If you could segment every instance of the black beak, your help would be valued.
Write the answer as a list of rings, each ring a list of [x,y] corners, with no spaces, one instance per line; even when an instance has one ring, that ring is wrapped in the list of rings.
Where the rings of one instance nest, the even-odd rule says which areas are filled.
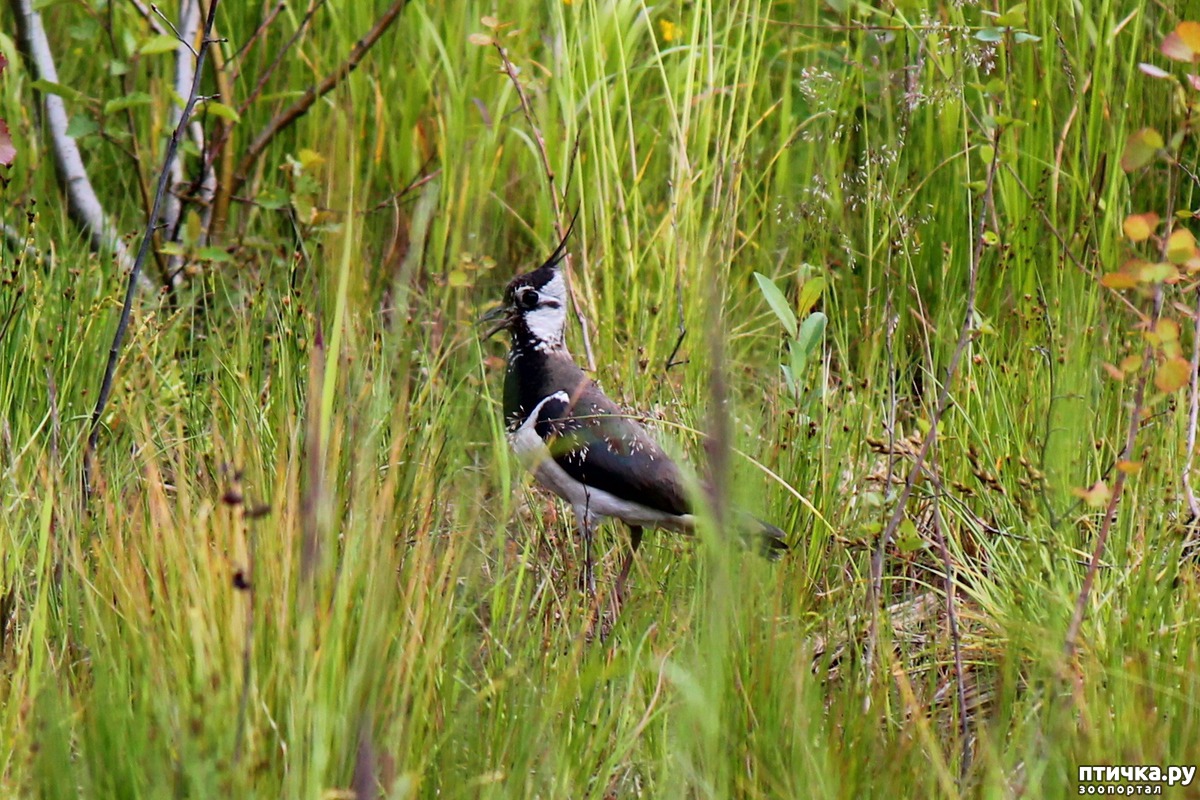
[[[500,331],[509,328],[513,321],[513,314],[511,309],[507,306],[501,305],[484,315],[477,321],[477,325],[483,325],[489,323],[494,323],[487,329],[482,338],[486,340],[490,338]]]

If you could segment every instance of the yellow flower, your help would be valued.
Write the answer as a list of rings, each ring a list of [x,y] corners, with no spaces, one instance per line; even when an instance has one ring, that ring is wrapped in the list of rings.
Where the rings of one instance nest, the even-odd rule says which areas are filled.
[[[679,35],[678,27],[672,22],[666,19],[660,19],[659,23],[662,40],[668,43],[676,39]]]

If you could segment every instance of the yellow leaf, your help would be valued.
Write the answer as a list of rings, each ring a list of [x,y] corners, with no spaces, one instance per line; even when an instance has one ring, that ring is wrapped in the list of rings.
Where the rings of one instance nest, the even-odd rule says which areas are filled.
[[[1142,462],[1129,461],[1125,460],[1121,460],[1116,463],[1116,468],[1120,471],[1128,475],[1134,475],[1140,472],[1143,465]]]
[[[1123,225],[1123,230],[1126,237],[1134,242],[1141,242],[1146,240],[1153,232],[1159,221],[1158,215],[1153,213],[1131,215],[1125,218]]]
[[[489,35],[482,33],[473,33],[468,36],[468,42],[473,45],[478,46],[490,46],[493,40]]]
[[[325,163],[325,159],[320,153],[308,148],[302,148],[298,154],[298,158],[304,171],[309,172]]]
[[[1125,373],[1135,372],[1141,368],[1142,364],[1142,356],[1139,354],[1135,354],[1124,357],[1119,363],[1119,368]]]
[[[1187,359],[1177,356],[1163,362],[1156,371],[1154,380],[1156,388],[1165,393],[1172,393],[1186,385],[1189,381],[1191,373],[1191,364]]]
[[[1173,230],[1168,239],[1166,249],[1167,259],[1174,264],[1183,264],[1196,255],[1196,241],[1194,236],[1187,228],[1181,227]]]
[[[1165,37],[1160,47],[1162,54],[1172,60],[1188,63],[1192,61],[1195,53],[1178,33],[1172,32]]]
[[[1180,333],[1180,328],[1177,322],[1171,319],[1163,318],[1158,320],[1155,327],[1155,331],[1161,341],[1177,341]]]
[[[1122,271],[1103,274],[1100,279],[1101,285],[1111,289],[1120,290],[1134,288],[1138,283],[1138,279],[1133,275]]]
[[[1194,53],[1200,52],[1200,23],[1192,21],[1182,21],[1176,28],[1174,32],[1187,47]]]
[[[1103,480],[1096,482],[1093,486],[1087,489],[1079,488],[1073,488],[1072,493],[1076,496],[1082,498],[1087,506],[1094,508],[1098,508],[1107,505],[1112,495],[1112,493]]]
[[[1152,264],[1148,263],[1142,264],[1138,272],[1138,278],[1141,282],[1155,284],[1160,283],[1169,282],[1178,277],[1178,272],[1174,265],[1164,262],[1160,262]]]

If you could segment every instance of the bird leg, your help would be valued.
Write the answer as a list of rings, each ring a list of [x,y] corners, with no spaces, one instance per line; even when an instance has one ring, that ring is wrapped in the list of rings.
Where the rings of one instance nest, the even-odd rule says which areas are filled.
[[[630,550],[625,559],[618,577],[615,591],[618,602],[623,602],[625,583],[632,566],[636,552],[642,540],[643,530],[642,526],[630,525],[631,545]]]
[[[593,525],[585,507],[584,513],[577,514],[578,525],[584,546],[584,565],[581,579],[582,589],[595,597],[596,591],[594,574],[592,549]]]

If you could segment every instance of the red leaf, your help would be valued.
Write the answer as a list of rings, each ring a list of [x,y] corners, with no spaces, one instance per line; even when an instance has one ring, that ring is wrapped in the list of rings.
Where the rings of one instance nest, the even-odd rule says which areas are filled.
[[[1192,50],[1182,38],[1177,34],[1173,32],[1165,37],[1161,45],[1160,49],[1163,55],[1170,59],[1187,63],[1192,61],[1194,54]]]
[[[12,142],[9,130],[7,124],[4,120],[0,119],[0,165],[7,167],[11,165],[15,159],[16,153],[16,149]]]

